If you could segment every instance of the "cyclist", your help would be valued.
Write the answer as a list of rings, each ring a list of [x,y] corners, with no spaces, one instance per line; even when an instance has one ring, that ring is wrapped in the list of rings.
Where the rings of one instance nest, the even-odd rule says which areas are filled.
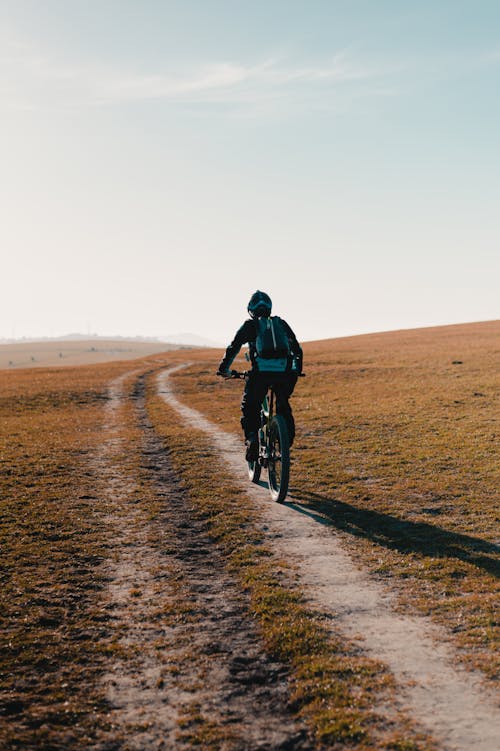
[[[230,367],[244,343],[248,343],[250,360],[252,364],[252,368],[247,378],[241,404],[241,425],[245,435],[247,461],[256,461],[258,457],[258,432],[260,425],[260,412],[261,404],[269,386],[273,386],[277,399],[276,410],[286,418],[291,446],[295,433],[295,424],[289,400],[302,369],[302,350],[292,329],[283,319],[275,317],[271,318],[272,303],[270,297],[264,292],[258,290],[252,295],[247,308],[250,318],[246,320],[237,332],[232,342],[228,347],[216,374],[230,378]],[[282,365],[276,366],[277,360],[271,361],[260,358],[257,351],[257,341],[261,327],[258,322],[269,318],[286,337],[288,351],[287,356],[279,361]],[[270,371],[265,368],[280,368]]]

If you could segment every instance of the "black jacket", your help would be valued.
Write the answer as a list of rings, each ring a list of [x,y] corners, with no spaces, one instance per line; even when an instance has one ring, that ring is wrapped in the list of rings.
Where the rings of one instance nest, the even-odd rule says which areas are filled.
[[[257,329],[256,320],[252,319],[247,319],[237,332],[231,344],[227,347],[225,355],[219,366],[219,372],[227,372],[244,344],[249,343],[250,359],[254,368],[255,366],[256,345]],[[289,340],[290,348],[292,357],[297,360],[299,374],[302,369],[302,359],[303,355],[302,350],[293,331],[287,323],[281,318],[282,323]]]

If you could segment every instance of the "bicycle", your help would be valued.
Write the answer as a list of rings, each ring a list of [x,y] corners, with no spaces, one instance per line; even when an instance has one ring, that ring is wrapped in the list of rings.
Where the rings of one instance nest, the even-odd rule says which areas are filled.
[[[285,499],[288,491],[290,472],[290,444],[287,423],[283,416],[275,413],[276,395],[271,385],[263,400],[260,413],[261,425],[258,434],[258,459],[254,461],[248,461],[248,474],[251,481],[257,484],[260,479],[262,468],[267,469],[268,477],[268,485],[272,499],[281,504]],[[240,372],[232,369],[229,378],[242,379],[248,377],[248,372]]]

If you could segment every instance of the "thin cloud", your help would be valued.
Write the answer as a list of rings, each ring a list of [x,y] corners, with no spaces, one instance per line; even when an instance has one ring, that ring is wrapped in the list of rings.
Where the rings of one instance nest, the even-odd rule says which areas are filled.
[[[137,74],[118,74],[108,71],[103,73],[97,81],[95,90],[98,96],[113,101],[124,101],[148,99],[156,99],[196,101],[200,98],[205,98],[213,92],[233,91],[259,77],[260,71],[266,65],[249,67],[233,63],[225,62],[202,66],[191,74],[181,73],[175,73],[151,75]]]
[[[194,67],[154,73],[130,72],[98,64],[72,65],[36,53],[15,40],[0,58],[0,88],[3,92],[3,103],[15,106],[78,106],[160,100],[175,103],[201,104],[206,103],[258,103],[274,97],[301,98],[305,91],[310,94],[336,85],[365,81],[379,77],[377,71],[363,67],[350,60],[346,53],[341,52],[320,63],[295,65],[291,62],[269,58],[255,64],[225,61],[204,64]]]
[[[213,100],[230,102],[233,98],[238,100],[240,95],[245,94],[246,99],[252,93],[256,100],[273,92],[286,91],[290,94],[300,94],[301,87],[316,85],[318,88],[343,82],[365,80],[374,77],[375,73],[350,64],[341,54],[329,62],[318,66],[287,66],[270,59],[255,65],[246,65],[230,62],[216,63],[202,66],[189,75],[182,73],[150,76],[136,75],[131,77],[113,76],[106,81],[101,79],[101,92],[111,100],[153,99],[180,100],[193,103]]]

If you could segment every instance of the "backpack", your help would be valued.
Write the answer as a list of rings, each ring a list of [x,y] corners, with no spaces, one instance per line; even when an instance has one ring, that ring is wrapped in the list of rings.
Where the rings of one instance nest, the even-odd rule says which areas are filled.
[[[290,345],[286,331],[282,321],[278,316],[267,317],[256,319],[257,333],[255,347],[256,351],[255,360],[255,364],[257,369],[262,372],[284,372],[289,368],[291,356]]]

